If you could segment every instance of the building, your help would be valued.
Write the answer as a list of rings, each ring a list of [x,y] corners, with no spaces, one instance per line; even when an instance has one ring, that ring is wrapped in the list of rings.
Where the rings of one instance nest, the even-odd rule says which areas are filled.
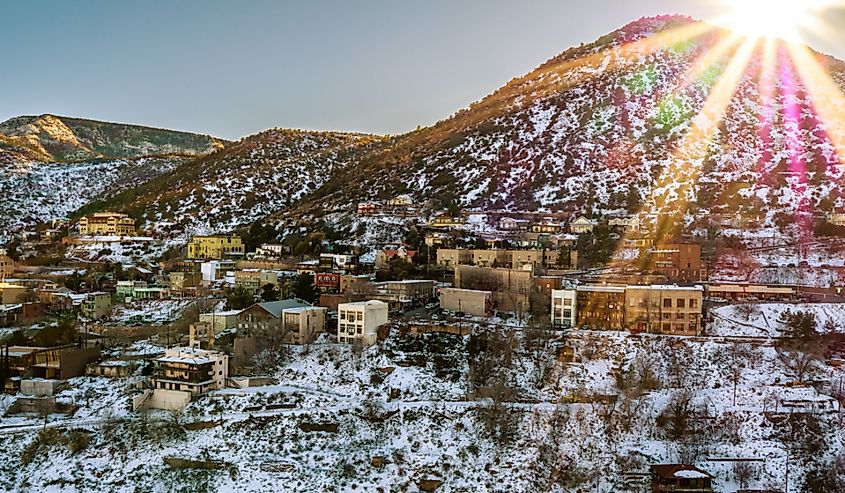
[[[838,226],[845,226],[845,213],[831,213],[827,215],[827,221],[831,224]]]
[[[252,295],[256,295],[261,292],[264,287],[269,284],[274,287],[278,286],[278,273],[274,271],[255,269],[235,270],[235,288],[240,288],[245,290]]]
[[[551,323],[552,327],[561,328],[566,328],[575,327],[577,323],[577,313],[576,309],[577,303],[577,291],[574,289],[557,289],[551,291]]]
[[[534,286],[532,269],[525,270],[460,265],[456,267],[454,281],[455,287],[465,289],[472,289],[492,292],[494,306],[497,310],[521,313],[527,313],[529,309],[529,297]]]
[[[295,337],[287,337],[283,330],[283,314],[288,310],[305,307],[310,307],[310,304],[302,300],[295,298],[291,298],[285,300],[257,303],[241,311],[238,317],[238,331],[249,336],[259,336],[261,335],[270,336],[284,340],[291,340]]]
[[[437,282],[433,280],[402,280],[398,281],[389,281],[373,284],[377,294],[386,295],[391,301],[395,301],[401,304],[425,303],[431,300],[435,295],[435,289]]]
[[[466,221],[461,217],[454,217],[447,214],[439,214],[432,218],[426,225],[427,227],[435,229],[451,229],[460,228],[466,226]]]
[[[200,270],[202,277],[202,282],[206,285],[225,278],[227,273],[235,271],[235,262],[231,260],[209,260],[200,264]]]
[[[130,301],[135,298],[135,293],[136,289],[148,287],[148,283],[144,281],[134,281],[128,280],[126,281],[117,281],[115,295],[117,301],[121,302]]]
[[[526,231],[529,229],[530,221],[529,220],[512,218],[510,217],[502,217],[498,222],[498,229],[501,231]]]
[[[524,249],[510,250],[488,249],[449,249],[441,248],[436,251],[436,263],[448,269],[453,269],[458,265],[472,265],[482,267],[498,267],[518,269],[522,269],[529,266],[534,269],[542,267],[552,269],[574,269],[577,264],[577,251],[566,249]]]
[[[240,237],[236,235],[212,235],[208,236],[194,236],[187,246],[187,259],[220,260],[228,256],[242,256],[245,252],[243,243]]]
[[[167,349],[164,356],[156,359],[156,373],[151,379],[151,383],[154,390],[149,403],[150,407],[165,409],[178,409],[182,407],[194,397],[204,394],[212,390],[224,388],[228,373],[228,356],[224,353],[188,347]]]
[[[320,270],[354,271],[358,266],[358,257],[354,255],[348,254],[322,253],[321,252],[319,260]]]
[[[282,312],[282,326],[285,336],[285,342],[297,344],[307,344],[314,341],[318,335],[324,331],[326,320],[327,308],[323,307],[308,306],[287,309]]]
[[[199,272],[191,272],[176,271],[168,273],[170,291],[175,293],[184,294],[189,291],[194,291],[201,285],[202,279],[202,274]]]
[[[565,225],[561,222],[555,220],[551,218],[544,218],[538,222],[531,225],[530,231],[534,233],[557,234],[563,232]]]
[[[692,465],[680,464],[660,464],[651,466],[652,493],[711,493],[714,491],[712,487],[712,481],[713,477],[707,472]]]
[[[4,282],[0,282],[0,304],[16,304],[24,302],[30,290],[24,286]]]
[[[642,332],[687,335],[698,335],[701,329],[703,286],[681,287],[675,285],[650,285],[648,286],[627,286],[625,294],[625,327],[632,332]]]
[[[216,338],[216,332],[210,323],[200,321],[189,325],[189,347],[200,349],[209,349],[214,345]]]
[[[445,310],[456,312],[463,312],[470,315],[481,317],[490,316],[493,312],[493,303],[492,292],[488,291],[454,288],[442,288],[440,291],[440,307]]]
[[[369,300],[358,302],[342,303],[338,305],[338,342],[349,343],[359,341],[364,345],[374,345],[377,341],[379,327],[388,323],[388,304],[377,300]]]
[[[407,249],[403,245],[395,249],[383,249],[377,252],[375,260],[375,268],[378,270],[382,270],[388,268],[390,262],[396,259],[398,259],[412,264],[417,252],[414,250]]]
[[[609,220],[607,224],[611,227],[615,227],[620,228],[626,231],[638,231],[641,225],[640,220],[638,216],[633,216],[629,217],[614,218]]]
[[[13,275],[15,271],[15,261],[7,255],[3,254],[0,257],[0,282],[4,282],[5,280]]]
[[[36,378],[57,379],[61,380],[83,375],[87,364],[98,359],[101,353],[98,348],[80,348],[76,345],[53,347],[10,346],[0,349],[0,354],[8,363],[8,375]]]
[[[357,204],[356,211],[357,215],[363,215],[368,216],[377,214],[381,209],[381,204],[373,201],[369,201],[367,202],[361,202]]]
[[[228,311],[224,311],[208,313],[203,313],[199,315],[199,321],[203,323],[209,323],[214,329],[215,333],[219,333],[227,329],[238,327],[239,316],[242,310],[230,310]]]
[[[78,224],[79,232],[82,235],[122,236],[131,236],[135,234],[135,220],[130,217],[126,214],[111,212],[101,212],[81,217]]]
[[[281,258],[288,252],[289,248],[282,244],[273,244],[265,243],[256,248],[255,255],[256,257],[267,258]]]
[[[590,233],[598,224],[597,222],[587,218],[582,215],[570,223],[570,232],[575,234],[579,234]]]
[[[707,297],[712,298],[722,298],[728,300],[744,300],[748,299],[773,301],[771,300],[784,301],[789,301],[795,298],[796,290],[794,287],[782,286],[772,286],[752,284],[714,284],[705,286],[705,292]]]
[[[581,285],[576,287],[576,318],[578,327],[606,330],[622,330],[624,325],[625,288],[620,286],[592,285]]]
[[[87,294],[85,299],[81,306],[81,312],[84,317],[93,320],[101,319],[111,314],[112,308],[112,295],[106,292],[92,292]]]
[[[670,244],[659,244],[649,251],[649,259],[653,271],[659,274],[665,275],[670,282],[681,282],[688,283],[701,281],[704,276],[701,261],[701,245],[694,243],[672,243]]]

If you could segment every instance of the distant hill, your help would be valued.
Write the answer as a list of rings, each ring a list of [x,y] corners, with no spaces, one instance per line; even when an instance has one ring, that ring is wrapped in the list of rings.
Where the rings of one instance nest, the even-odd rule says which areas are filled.
[[[383,138],[364,134],[276,129],[271,129],[235,142],[216,152],[184,163],[141,185],[92,202],[79,212],[86,212],[106,209],[119,210],[130,213],[158,233],[168,235],[199,232],[226,232],[249,224],[287,207],[321,187],[336,173],[383,143]]]
[[[38,116],[23,116],[12,118],[0,124],[0,164],[18,161],[58,162],[103,159],[133,158],[165,154],[202,155],[210,153],[224,145],[225,141],[210,136],[141,126],[65,117],[46,114]]]

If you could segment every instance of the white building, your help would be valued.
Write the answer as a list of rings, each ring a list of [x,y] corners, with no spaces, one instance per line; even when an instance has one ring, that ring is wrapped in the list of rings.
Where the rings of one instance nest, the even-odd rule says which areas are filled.
[[[164,356],[156,360],[157,369],[155,376],[150,379],[154,390],[150,393],[146,406],[159,409],[182,409],[193,397],[201,395],[213,390],[224,388],[228,374],[228,355],[224,353],[188,347],[167,349]]]
[[[587,218],[582,215],[570,223],[570,231],[575,234],[583,234],[592,231],[598,224],[597,222]]]
[[[268,244],[266,243],[256,248],[255,255],[256,257],[273,258],[279,258],[283,256],[285,252],[285,246],[281,244]]]
[[[388,304],[384,302],[375,300],[358,302],[338,304],[338,341],[344,343],[350,343],[356,340],[361,340],[364,345],[374,345],[377,341],[378,328],[388,322]]]
[[[553,327],[576,327],[576,305],[577,293],[575,289],[563,289],[561,290],[552,290],[551,299],[551,323]]]

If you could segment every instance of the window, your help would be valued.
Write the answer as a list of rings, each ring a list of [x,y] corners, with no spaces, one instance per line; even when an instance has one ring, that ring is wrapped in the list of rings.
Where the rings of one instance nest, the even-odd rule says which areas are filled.
[[[698,302],[698,300],[696,299],[690,299],[689,302],[689,308],[697,308]]]
[[[677,299],[676,306],[678,308],[685,308],[685,299]]]
[[[363,312],[357,312],[357,321],[363,321]]]
[[[671,298],[667,298],[663,300],[663,308],[671,308],[672,306],[672,300]]]
[[[563,312],[563,318],[571,318],[572,314],[572,311],[569,309],[565,309]]]
[[[564,298],[564,306],[572,306],[572,301],[574,301],[570,298]]]

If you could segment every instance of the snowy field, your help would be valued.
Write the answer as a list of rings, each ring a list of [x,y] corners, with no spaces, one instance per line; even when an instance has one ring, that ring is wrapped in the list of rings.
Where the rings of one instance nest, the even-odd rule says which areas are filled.
[[[758,303],[744,309],[739,305],[730,305],[719,307],[711,311],[715,319],[710,328],[711,335],[726,336],[777,337],[782,335],[783,326],[779,321],[785,311],[789,310],[793,312],[802,311],[811,313],[815,315],[818,330],[822,330],[825,326],[831,324],[839,332],[845,332],[845,303],[814,303],[810,304],[794,303],[790,304],[782,303]]]

